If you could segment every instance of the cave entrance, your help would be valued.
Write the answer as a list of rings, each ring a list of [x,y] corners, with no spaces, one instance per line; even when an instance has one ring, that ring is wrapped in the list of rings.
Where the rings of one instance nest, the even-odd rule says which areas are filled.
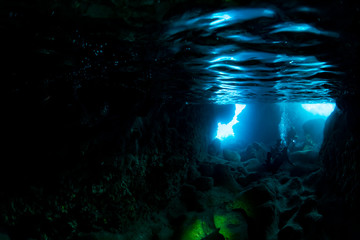
[[[223,106],[229,112],[235,113],[234,115],[222,113],[216,118],[219,120],[216,131],[215,138],[209,147],[209,154],[221,161],[226,161],[237,162],[248,171],[253,172],[262,172],[268,170],[274,173],[284,169],[291,171],[302,172],[310,172],[319,168],[318,154],[323,140],[323,135],[326,118],[335,110],[335,103],[253,103],[248,105]]]

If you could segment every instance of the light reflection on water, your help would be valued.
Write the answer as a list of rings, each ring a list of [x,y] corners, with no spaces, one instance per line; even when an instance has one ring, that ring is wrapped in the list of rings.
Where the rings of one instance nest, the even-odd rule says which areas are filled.
[[[334,32],[326,31],[322,31],[308,24],[304,23],[299,23],[288,22],[284,23],[281,23],[273,26],[274,30],[269,33],[271,34],[283,32],[294,32],[311,33],[321,35],[325,35],[331,37],[339,37],[339,34],[338,34]]]
[[[340,73],[336,68],[336,63],[330,62],[326,57],[326,44],[330,41],[336,42],[339,37],[338,33],[317,27],[315,23],[301,22],[297,16],[296,22],[291,19],[291,10],[288,17],[276,10],[268,8],[237,8],[202,14],[198,12],[187,13],[171,22],[164,38],[173,43],[175,53],[181,53],[185,49],[190,52],[190,57],[186,58],[183,63],[186,71],[190,72],[198,84],[191,94],[198,96],[206,96],[207,100],[222,104],[254,100],[267,101],[300,101],[327,100],[331,99],[331,87]],[[297,12],[303,12],[307,14],[319,14],[316,9],[303,6],[293,10]]]

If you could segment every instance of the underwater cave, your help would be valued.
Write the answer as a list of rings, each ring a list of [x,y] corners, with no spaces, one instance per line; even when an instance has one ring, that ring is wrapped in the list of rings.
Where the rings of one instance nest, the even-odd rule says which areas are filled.
[[[354,240],[360,238],[360,161],[359,54],[360,4],[350,1],[323,1],[177,0],[138,0],[64,0],[32,1],[19,0],[0,2],[0,21],[3,67],[1,72],[5,95],[2,118],[3,154],[0,166],[0,240],[62,240],[67,239],[90,240],[226,240]]]

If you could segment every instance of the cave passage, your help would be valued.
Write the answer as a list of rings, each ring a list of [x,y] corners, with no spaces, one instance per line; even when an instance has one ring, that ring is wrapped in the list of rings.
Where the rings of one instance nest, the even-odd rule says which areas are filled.
[[[310,1],[186,0],[102,0],[40,0],[32,1],[19,0],[15,1],[0,1],[1,65],[0,77],[4,96],[1,120],[2,154],[0,162],[0,240],[273,240],[358,240],[360,235],[360,144],[359,73],[360,25],[359,2],[338,0],[328,1],[314,0]]]

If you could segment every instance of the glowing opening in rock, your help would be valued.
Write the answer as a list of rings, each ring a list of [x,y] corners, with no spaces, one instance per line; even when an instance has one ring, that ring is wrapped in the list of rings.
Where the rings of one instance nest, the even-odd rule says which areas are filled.
[[[319,115],[322,116],[327,117],[334,111],[335,107],[335,103],[319,103],[317,104],[302,104],[301,106],[307,111],[315,115]]]
[[[222,124],[220,121],[218,124],[217,134],[216,139],[217,137],[221,141],[230,136],[234,136],[233,126],[238,122],[237,118],[238,116],[246,106],[247,105],[239,104],[235,104],[235,114],[232,120],[227,124]]]

